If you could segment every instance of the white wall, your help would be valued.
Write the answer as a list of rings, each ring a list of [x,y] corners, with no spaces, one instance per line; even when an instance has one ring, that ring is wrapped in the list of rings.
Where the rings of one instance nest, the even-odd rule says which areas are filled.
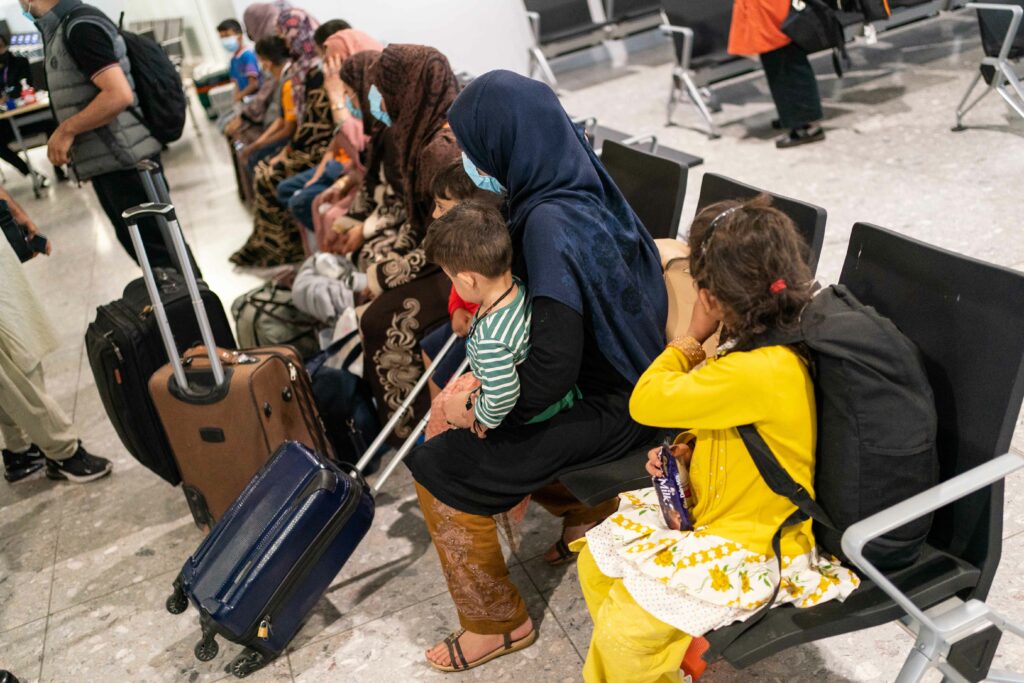
[[[436,47],[447,55],[455,70],[465,70],[477,75],[498,68],[510,69],[525,74],[528,70],[528,48],[532,42],[522,0],[369,0],[365,2],[341,2],[337,0],[293,0],[293,4],[308,11],[322,22],[330,19],[341,18],[385,43],[417,43]],[[247,0],[233,0],[239,17],[251,2]]]

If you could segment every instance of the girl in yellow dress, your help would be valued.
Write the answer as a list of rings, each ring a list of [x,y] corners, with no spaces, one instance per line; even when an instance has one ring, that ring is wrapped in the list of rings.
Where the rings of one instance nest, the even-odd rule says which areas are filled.
[[[576,543],[580,581],[595,627],[583,673],[585,681],[618,683],[680,681],[680,665],[692,640],[712,630],[750,617],[771,598],[774,588],[782,580],[776,603],[807,607],[832,599],[844,599],[860,584],[857,576],[815,545],[810,521],[786,528],[781,540],[782,572],[770,546],[777,528],[796,508],[787,499],[772,493],[758,472],[735,427],[753,423],[794,480],[813,493],[816,420],[814,392],[806,362],[795,347],[771,346],[745,351],[754,337],[775,330],[793,330],[811,296],[812,275],[805,263],[807,249],[791,220],[762,196],[745,202],[729,201],[710,206],[697,216],[689,232],[690,270],[700,292],[687,335],[673,340],[637,382],[630,404],[632,418],[645,425],[685,429],[673,445],[673,454],[687,467],[695,499],[693,531],[672,531],[664,523],[653,487],[623,494],[618,511]],[[702,346],[722,325],[725,340],[714,358],[706,359]],[[649,454],[648,473],[662,476],[656,449]]]

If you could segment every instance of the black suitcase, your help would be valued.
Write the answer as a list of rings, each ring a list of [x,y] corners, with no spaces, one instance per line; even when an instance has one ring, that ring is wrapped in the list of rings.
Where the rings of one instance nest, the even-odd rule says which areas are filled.
[[[122,298],[98,308],[96,319],[87,329],[85,340],[90,364],[98,391],[108,416],[123,444],[138,461],[173,485],[181,483],[179,470],[148,389],[149,378],[168,361],[144,279],[140,278],[126,285]],[[179,355],[189,348],[203,342],[184,278],[174,269],[157,269],[153,270],[168,319],[175,332]],[[217,296],[200,279],[199,288],[217,347],[228,349],[237,348],[223,305]],[[169,203],[167,186],[158,165],[148,160],[140,163],[137,167],[151,202]],[[164,224],[164,237],[172,254],[170,229]]]
[[[148,382],[153,373],[168,362],[144,281],[140,278],[127,284],[122,298],[98,308],[95,321],[89,325],[86,334],[86,348],[98,391],[108,416],[123,444],[138,461],[174,486],[180,483],[181,479],[172,451],[149,393]],[[175,338],[180,353],[203,341],[184,280],[176,270],[155,268],[154,272],[168,318],[176,333]],[[217,345],[222,348],[235,349],[236,344],[220,299],[200,280],[199,288]]]

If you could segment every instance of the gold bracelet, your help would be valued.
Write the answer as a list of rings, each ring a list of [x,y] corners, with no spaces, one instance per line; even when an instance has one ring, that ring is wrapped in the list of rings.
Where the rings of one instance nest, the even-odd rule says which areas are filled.
[[[680,351],[688,360],[691,368],[695,367],[706,359],[706,354],[701,344],[693,336],[683,336],[674,339],[667,345]]]

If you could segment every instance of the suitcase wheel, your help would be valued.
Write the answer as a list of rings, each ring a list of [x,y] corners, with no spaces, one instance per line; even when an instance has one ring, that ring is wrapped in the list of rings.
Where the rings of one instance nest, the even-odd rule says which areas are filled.
[[[173,593],[167,598],[165,605],[168,612],[175,615],[183,613],[187,608],[189,602],[181,585],[180,575],[175,581],[173,585],[174,589]]]
[[[269,661],[267,657],[261,653],[250,649],[246,649],[233,660],[229,666],[229,669],[236,678],[244,678],[250,674],[264,667]]]
[[[212,660],[217,656],[219,649],[213,630],[204,623],[203,626],[203,639],[197,643],[194,649],[194,653],[197,659],[204,662]]]

